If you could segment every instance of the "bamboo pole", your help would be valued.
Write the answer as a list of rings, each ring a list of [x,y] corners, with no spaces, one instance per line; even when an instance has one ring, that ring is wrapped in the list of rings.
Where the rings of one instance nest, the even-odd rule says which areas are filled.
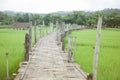
[[[9,68],[8,57],[8,53],[6,53],[6,72],[7,78],[4,79],[7,80],[11,80],[11,78],[9,76]]]
[[[30,49],[29,47],[30,51],[32,47],[32,22],[30,21],[29,25],[30,23],[29,28],[30,42]]]
[[[42,28],[40,24],[40,39],[42,36]]]
[[[95,48],[94,53],[94,57],[93,61],[94,59],[93,64],[93,80],[97,80],[97,73],[98,59],[99,48],[100,42],[100,36],[101,32],[102,20],[102,16],[99,16],[98,21],[97,27],[96,40]]]
[[[68,38],[68,62],[72,62],[72,49],[73,39],[70,35]]]
[[[34,29],[34,38],[35,36],[34,40],[35,38],[35,44],[37,41],[37,29],[36,22],[35,20]]]
[[[7,71],[6,69],[7,73],[7,78],[9,78],[9,71],[8,60],[8,53],[6,53],[6,67]]]
[[[25,61],[28,61],[29,60],[29,56],[30,46],[30,35],[27,33],[26,32],[25,39],[25,45],[24,43],[25,49],[25,54],[24,55]]]

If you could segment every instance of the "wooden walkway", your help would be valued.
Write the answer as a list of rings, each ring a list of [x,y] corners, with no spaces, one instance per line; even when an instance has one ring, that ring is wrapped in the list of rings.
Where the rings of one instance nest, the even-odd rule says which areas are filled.
[[[32,50],[31,54],[30,55],[30,60],[27,62],[25,62],[21,63],[20,67],[18,71],[19,72],[15,78],[14,80],[86,80],[86,76],[80,68],[79,65],[78,65],[74,63],[68,63],[67,60],[68,58],[67,53],[66,53],[62,51],[60,46],[57,46],[57,43],[55,37],[56,39],[56,35],[57,34],[53,33],[51,34],[50,34],[40,39],[37,43]]]

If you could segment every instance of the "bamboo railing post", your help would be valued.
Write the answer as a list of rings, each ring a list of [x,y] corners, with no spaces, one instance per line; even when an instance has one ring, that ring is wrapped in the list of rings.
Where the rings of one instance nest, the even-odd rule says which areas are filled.
[[[61,47],[64,52],[65,49],[65,45],[64,41],[65,33],[65,23],[62,23],[61,30],[61,36],[60,34],[61,38]]]
[[[36,22],[35,20],[34,27],[34,38],[35,36],[34,40],[35,38],[35,44],[37,41],[37,29]]]
[[[61,23],[59,23],[59,33],[58,38],[59,36],[58,43],[59,45],[63,45],[61,44],[62,40],[62,36],[63,28],[63,24]]]
[[[9,78],[9,71],[8,60],[8,53],[6,53],[6,68],[7,74],[7,78]]]
[[[40,24],[40,39],[42,36],[42,28]]]
[[[50,32],[48,28],[46,26],[45,30],[46,28],[46,34],[44,35],[46,35]]]
[[[28,61],[29,60],[29,56],[30,46],[30,35],[27,33],[26,32],[25,38],[25,42],[24,47],[25,45],[25,53],[24,58],[25,56],[25,61]]]
[[[54,23],[50,22],[50,33],[54,32],[53,31],[53,24]]]
[[[61,43],[62,51],[65,51],[65,45],[64,41],[65,33],[64,31],[61,35]]]
[[[45,34],[44,26],[45,27],[44,21],[43,19],[42,28],[42,36],[46,35]]]
[[[72,43],[73,45],[72,41],[73,43],[72,38],[70,35],[68,38],[68,62],[72,62]]]
[[[49,33],[53,32],[51,30],[51,21],[49,24]]]
[[[76,50],[76,37],[74,35],[73,40],[73,56],[75,56]]]
[[[100,39],[101,30],[102,22],[102,16],[99,16],[98,21],[97,27],[96,40],[95,48],[94,53],[94,57],[93,61],[94,59],[93,64],[93,80],[97,80],[97,72],[98,58],[99,49]]]
[[[30,41],[30,45],[29,48],[30,46],[29,50],[31,50],[32,46],[32,22],[30,21],[29,25],[30,23],[29,27],[29,31]]]
[[[57,20],[56,22],[56,32],[57,30],[56,37],[57,44],[58,46],[58,42],[59,34],[59,24]]]
[[[11,78],[9,76],[9,68],[8,57],[8,53],[6,53],[6,72],[7,78],[4,79],[7,80],[11,80]]]

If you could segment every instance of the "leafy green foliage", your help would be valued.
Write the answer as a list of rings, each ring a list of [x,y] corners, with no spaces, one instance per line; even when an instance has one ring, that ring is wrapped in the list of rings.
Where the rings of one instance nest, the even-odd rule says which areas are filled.
[[[99,15],[103,15],[103,23],[104,27],[111,27],[116,28],[120,27],[120,9],[103,9],[105,10],[98,11],[88,12],[90,11],[85,12],[87,11],[76,11],[65,13],[67,14],[51,13],[42,15],[38,14],[26,13],[17,13],[11,16],[12,15],[8,15],[4,13],[0,12],[0,22],[2,22],[2,24],[12,24],[14,22],[29,22],[29,20],[33,22],[34,25],[34,20],[38,21],[37,22],[37,24],[42,24],[42,23],[44,19],[45,25],[49,25],[50,22],[53,22],[55,25],[56,21],[68,23],[82,25],[86,25],[92,27],[96,27],[97,20]]]
[[[120,10],[116,9],[114,10],[105,10],[103,11],[104,13],[103,12],[104,16],[104,25],[107,27],[112,27],[115,28],[113,27],[118,28],[120,26],[120,22],[119,24],[120,20]]]

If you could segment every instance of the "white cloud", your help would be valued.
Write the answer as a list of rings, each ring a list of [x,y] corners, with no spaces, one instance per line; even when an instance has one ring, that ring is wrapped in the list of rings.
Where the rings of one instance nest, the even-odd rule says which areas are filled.
[[[120,6],[120,4],[119,0],[92,0],[92,2],[89,1],[91,8],[94,10],[106,8],[120,8],[119,4]]]
[[[64,11],[79,10],[100,10],[106,8],[120,8],[120,4],[119,0],[0,0],[0,10],[8,10],[21,11],[28,12],[41,13],[45,13],[59,11]]]

